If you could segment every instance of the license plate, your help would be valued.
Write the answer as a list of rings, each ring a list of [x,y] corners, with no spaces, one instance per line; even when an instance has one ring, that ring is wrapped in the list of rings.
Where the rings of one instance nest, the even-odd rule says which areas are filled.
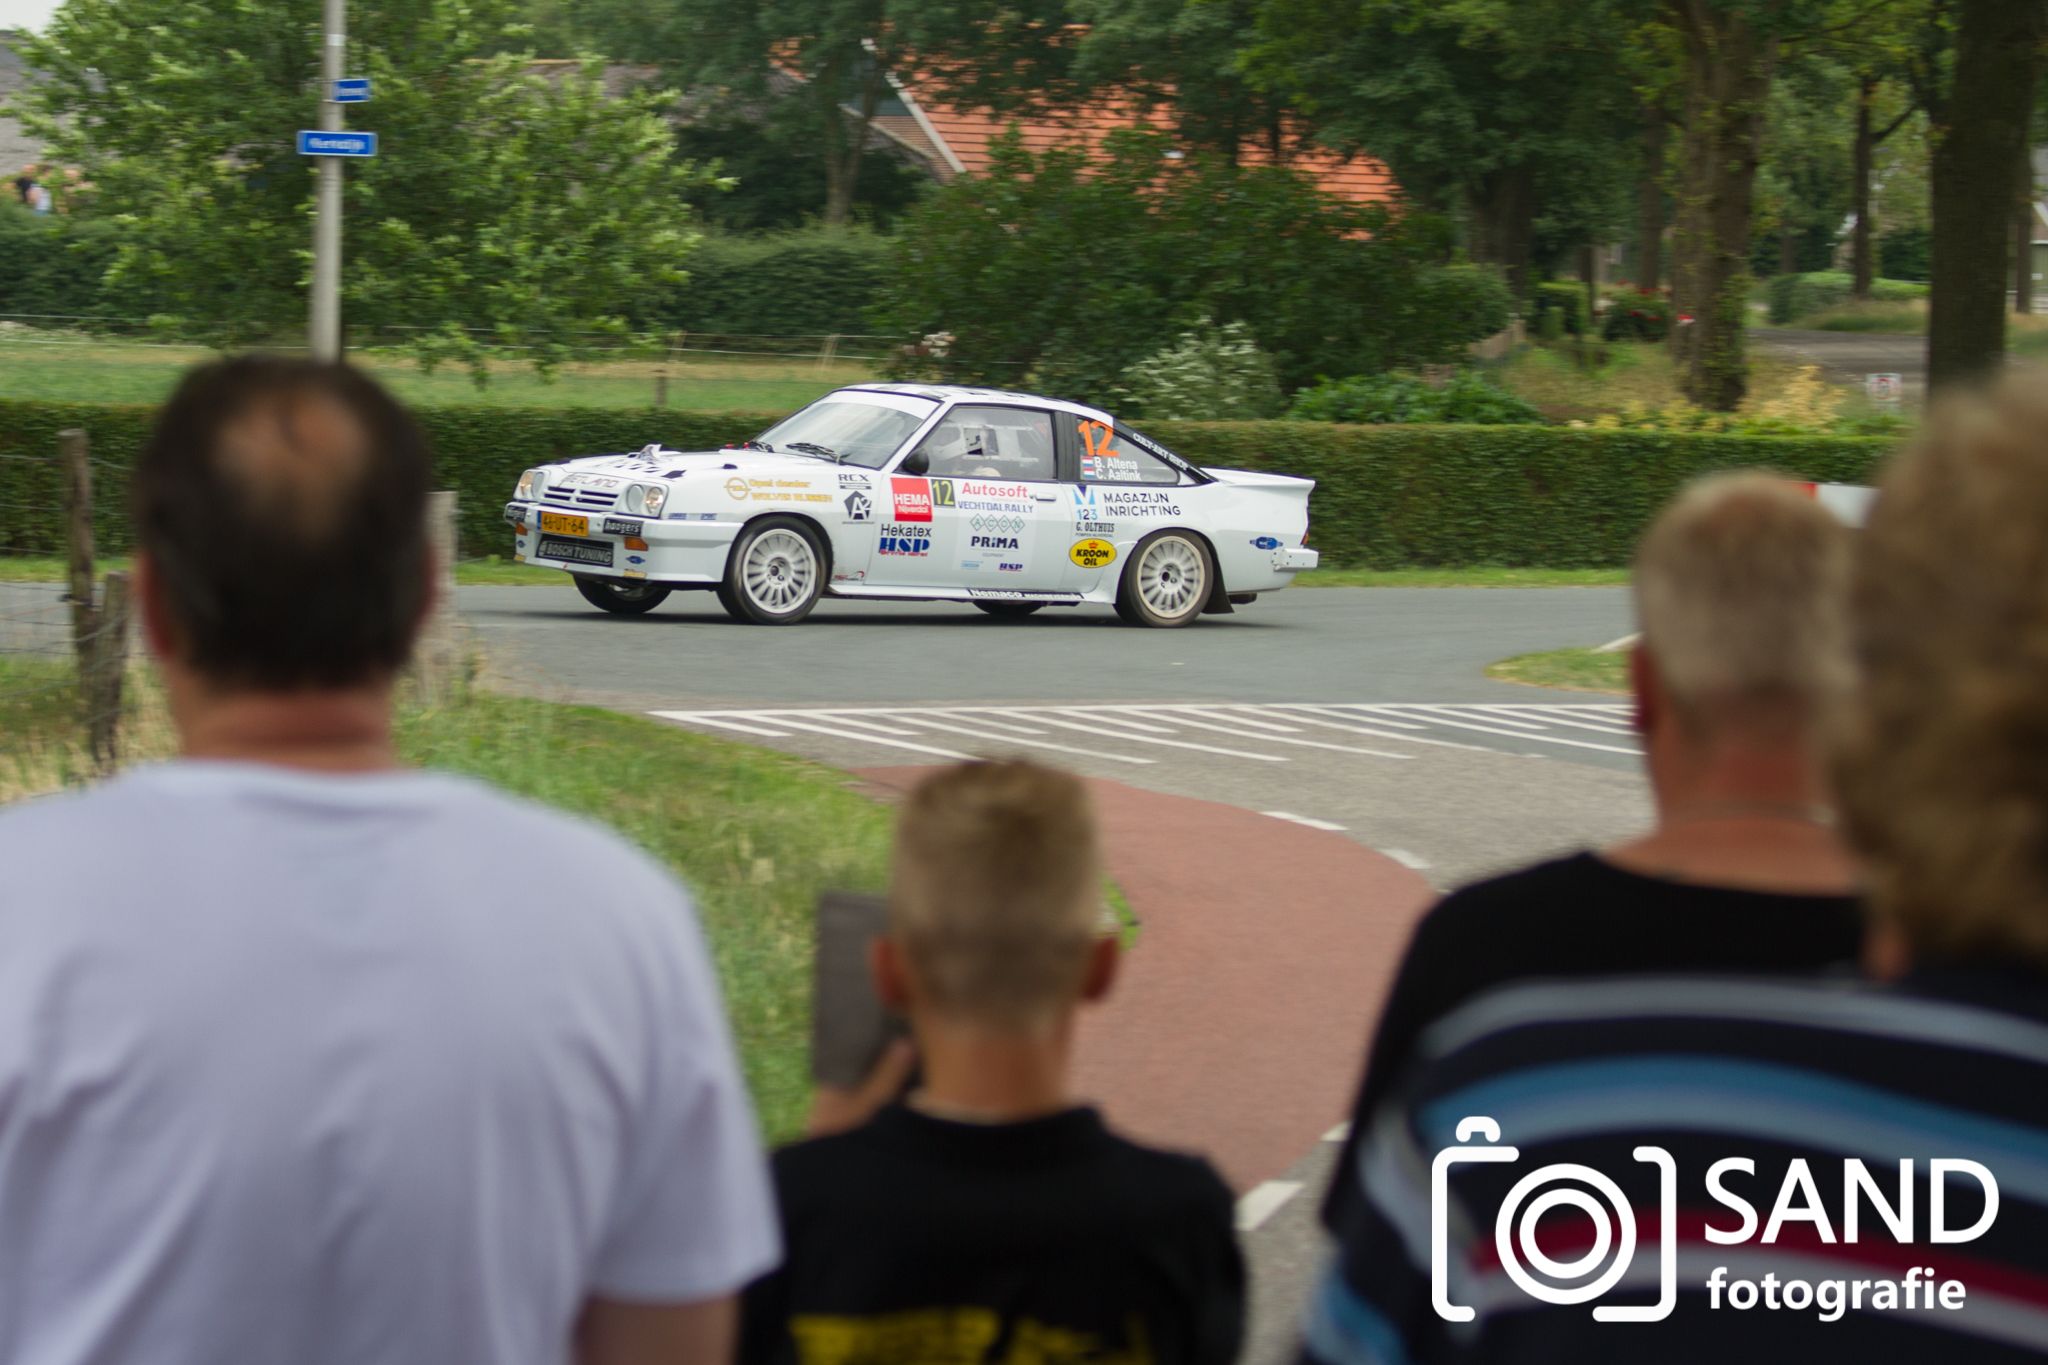
[[[544,532],[581,537],[589,535],[589,518],[585,515],[559,513],[543,511],[540,516],[540,528]],[[605,562],[610,562],[608,553]]]
[[[544,535],[539,538],[534,557],[605,567],[612,567],[614,546],[608,542],[573,540]],[[578,517],[564,519],[582,521],[586,519]]]

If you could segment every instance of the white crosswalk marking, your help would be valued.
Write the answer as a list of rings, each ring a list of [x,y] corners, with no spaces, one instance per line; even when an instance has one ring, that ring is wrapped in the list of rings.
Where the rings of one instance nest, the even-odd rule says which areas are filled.
[[[946,758],[1023,748],[1096,759],[1113,764],[1151,765],[1172,760],[1176,751],[1264,765],[1308,760],[1320,753],[1351,756],[1365,765],[1412,760],[1426,747],[1541,757],[1561,749],[1638,756],[1628,703],[1111,703],[1066,702],[1028,705],[908,705],[659,710],[653,716],[727,735],[802,742],[823,737],[857,749],[868,745]],[[1343,736],[1381,741],[1375,748],[1342,741]]]
[[[1303,1188],[1302,1181],[1269,1180],[1262,1183],[1239,1198],[1236,1213],[1237,1230],[1241,1233],[1253,1232]]]

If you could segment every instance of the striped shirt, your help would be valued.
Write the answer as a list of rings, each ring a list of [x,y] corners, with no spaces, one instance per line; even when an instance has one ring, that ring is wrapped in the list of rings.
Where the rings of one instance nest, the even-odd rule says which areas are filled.
[[[1896,988],[1695,978],[1626,978],[1590,984],[1535,983],[1485,995],[1425,1033],[1416,1067],[1337,1179],[1354,1182],[1338,1249],[1310,1307],[1304,1360],[1331,1364],[1424,1362],[2025,1361],[2048,1354],[2048,977],[2004,971],[1922,973]]]

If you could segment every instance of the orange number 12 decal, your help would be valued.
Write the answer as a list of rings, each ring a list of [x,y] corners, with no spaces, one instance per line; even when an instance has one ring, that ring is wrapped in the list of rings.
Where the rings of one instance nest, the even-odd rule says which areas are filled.
[[[1110,425],[1090,420],[1079,423],[1079,432],[1087,454],[1094,457],[1108,457],[1113,451],[1113,434]]]

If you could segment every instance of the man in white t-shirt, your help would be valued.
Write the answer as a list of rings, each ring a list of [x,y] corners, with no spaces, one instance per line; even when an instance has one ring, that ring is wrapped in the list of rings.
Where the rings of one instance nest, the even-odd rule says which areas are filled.
[[[778,1236],[757,1135],[689,898],[665,872],[612,833],[452,777],[401,769],[391,740],[391,688],[430,600],[424,509],[430,466],[420,429],[373,381],[343,367],[250,357],[195,370],[165,407],[134,472],[138,602],[183,743],[181,759],[0,812],[0,1362],[501,1365],[727,1360],[735,1291],[777,1262]]]

